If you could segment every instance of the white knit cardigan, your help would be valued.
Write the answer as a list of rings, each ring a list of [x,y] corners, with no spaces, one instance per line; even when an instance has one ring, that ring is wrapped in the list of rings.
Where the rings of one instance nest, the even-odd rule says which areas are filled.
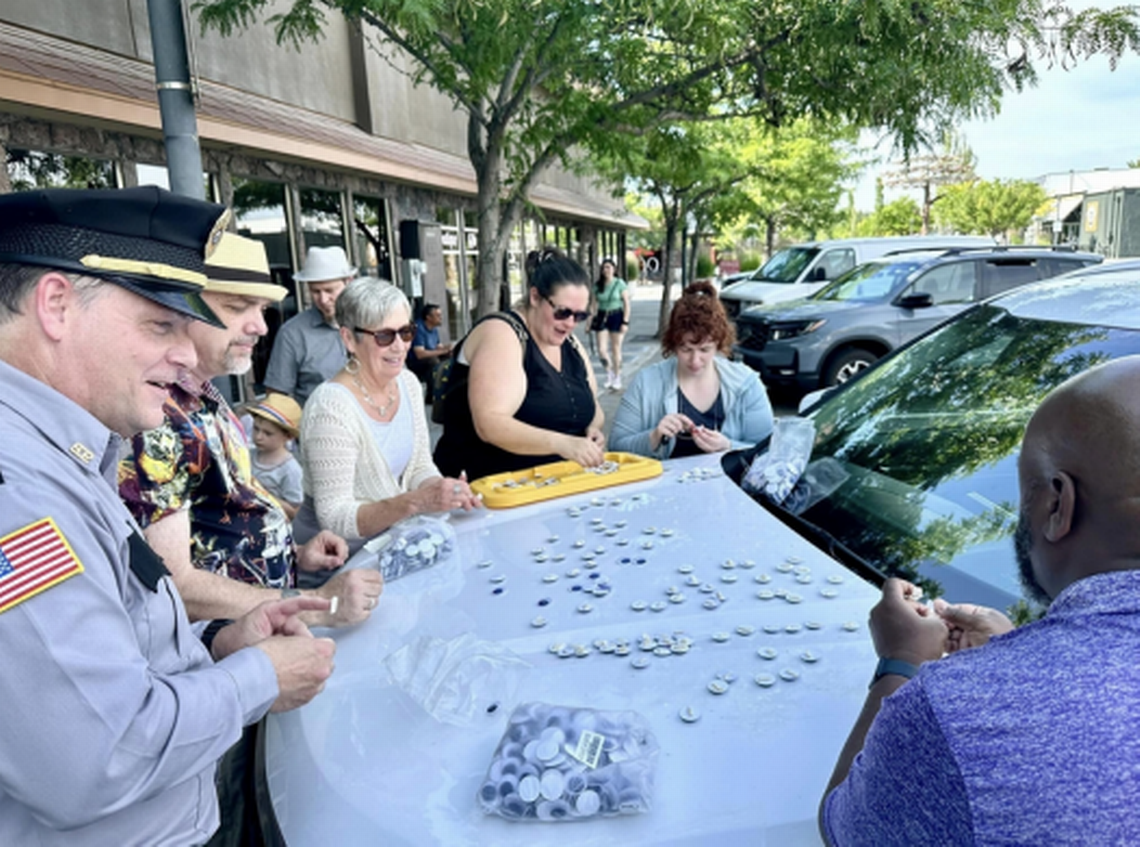
[[[411,400],[414,444],[411,458],[399,479],[395,478],[372,437],[369,417],[353,396],[333,385],[324,382],[314,390],[305,405],[301,424],[299,457],[304,471],[304,491],[312,498],[319,525],[349,540],[362,539],[357,523],[357,512],[361,506],[415,490],[424,480],[441,475],[431,458],[429,433],[423,405],[414,401],[423,395],[418,378],[406,369],[399,375],[402,385],[401,403]]]

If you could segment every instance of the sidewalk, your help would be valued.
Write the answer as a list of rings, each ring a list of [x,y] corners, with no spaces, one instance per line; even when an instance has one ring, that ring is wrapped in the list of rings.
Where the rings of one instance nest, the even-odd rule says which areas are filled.
[[[623,360],[622,377],[623,385],[628,386],[637,372],[644,367],[660,359],[660,343],[654,336],[656,332],[659,307],[663,289],[661,284],[646,285],[631,285],[631,322],[623,346]],[[591,363],[599,384],[598,401],[605,415],[604,430],[608,438],[613,418],[620,404],[622,393],[618,391],[607,391],[599,387],[604,383],[605,371],[584,325],[576,331],[584,346],[591,354]],[[429,428],[433,449],[442,433],[442,426],[430,422],[430,407],[428,407]],[[680,295],[680,286],[674,285],[674,302]]]

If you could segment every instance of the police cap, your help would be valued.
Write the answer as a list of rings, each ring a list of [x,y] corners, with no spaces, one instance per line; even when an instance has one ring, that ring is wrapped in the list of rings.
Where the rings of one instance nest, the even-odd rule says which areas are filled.
[[[224,326],[199,296],[206,282],[204,261],[220,239],[229,215],[225,207],[172,193],[153,186],[125,189],[47,189],[0,195],[0,262],[51,268],[104,279],[173,310],[217,326]]]

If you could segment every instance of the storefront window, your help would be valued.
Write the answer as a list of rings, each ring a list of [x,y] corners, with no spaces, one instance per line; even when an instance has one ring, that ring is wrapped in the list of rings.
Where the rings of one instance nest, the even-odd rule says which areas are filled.
[[[7,173],[13,191],[20,191],[47,188],[81,188],[104,189],[117,187],[116,170],[113,161],[85,157],[11,148],[7,152]]]
[[[345,248],[345,230],[343,218],[342,196],[340,192],[311,188],[299,188],[300,216],[305,248],[336,246]]]
[[[396,278],[392,264],[390,230],[388,216],[387,201],[383,199],[354,196],[352,229],[356,251],[356,260],[359,265],[361,274],[376,277],[394,282]]]
[[[238,234],[261,241],[265,245],[273,281],[286,287],[290,293],[285,299],[267,309],[265,315],[269,333],[256,345],[253,360],[253,374],[255,386],[261,387],[274,338],[281,323],[298,313],[300,300],[297,283],[293,280],[293,270],[286,210],[286,186],[282,184],[235,178],[233,183],[234,187],[233,208]]]

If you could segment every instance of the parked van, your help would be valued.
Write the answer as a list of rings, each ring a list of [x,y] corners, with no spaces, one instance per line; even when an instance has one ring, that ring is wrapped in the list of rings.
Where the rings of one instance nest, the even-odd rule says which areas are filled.
[[[776,252],[762,267],[751,273],[729,279],[719,295],[730,318],[735,319],[742,309],[759,304],[768,304],[804,298],[819,290],[828,282],[856,266],[872,259],[900,251],[962,247],[978,247],[995,246],[995,241],[991,237],[933,235],[843,239],[797,244]]]

